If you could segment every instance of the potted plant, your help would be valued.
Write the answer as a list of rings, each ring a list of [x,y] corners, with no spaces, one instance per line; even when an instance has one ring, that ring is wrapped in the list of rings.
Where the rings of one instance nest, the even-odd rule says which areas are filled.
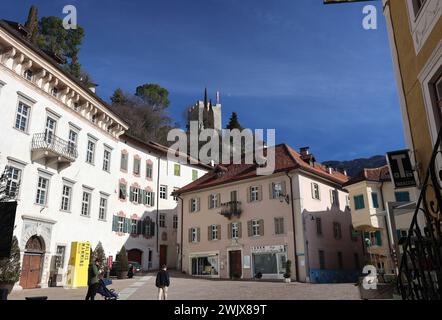
[[[286,283],[290,283],[291,281],[291,260],[287,260],[286,263],[286,271],[283,276],[284,276],[284,280]]]
[[[20,262],[20,251],[17,238],[14,236],[12,240],[11,253],[10,258],[4,258],[0,259],[0,288],[7,289],[9,294],[11,292],[14,285],[17,281],[19,281],[21,269]]]
[[[117,279],[125,279],[127,275],[128,269],[128,260],[126,252],[124,245],[116,256],[116,263],[117,261],[116,267],[116,271]]]

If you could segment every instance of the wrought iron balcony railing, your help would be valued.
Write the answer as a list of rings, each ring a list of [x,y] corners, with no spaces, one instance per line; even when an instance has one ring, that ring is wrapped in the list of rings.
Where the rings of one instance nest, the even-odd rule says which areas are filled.
[[[441,220],[442,216],[441,212],[442,208],[442,174],[440,158],[441,153],[442,129],[440,129],[432,154],[423,185],[416,205],[416,209],[409,229],[407,238],[402,245],[402,254],[399,268],[398,283],[398,289],[404,300],[442,300],[442,239]]]
[[[50,153],[55,156],[63,157],[68,161],[74,161],[78,157],[77,146],[70,142],[64,140],[52,134],[51,135],[44,133],[37,133],[39,134],[34,134],[32,142],[32,151],[46,151]]]
[[[240,216],[242,212],[241,206],[241,202],[237,201],[229,201],[231,202],[222,203],[221,206],[221,210],[220,214],[230,219],[233,216]]]

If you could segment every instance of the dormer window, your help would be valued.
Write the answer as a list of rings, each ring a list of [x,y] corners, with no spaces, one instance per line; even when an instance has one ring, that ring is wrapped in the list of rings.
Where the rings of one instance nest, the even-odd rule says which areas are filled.
[[[57,97],[58,97],[58,91],[59,93],[58,88],[54,87],[53,89],[52,87],[51,94],[52,96]]]
[[[26,80],[31,81],[33,80],[33,75],[34,77],[33,71],[31,69],[27,69],[27,71],[26,69],[23,75]]]

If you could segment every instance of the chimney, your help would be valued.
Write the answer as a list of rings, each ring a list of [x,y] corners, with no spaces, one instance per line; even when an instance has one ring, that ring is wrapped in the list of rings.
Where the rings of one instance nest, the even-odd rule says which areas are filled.
[[[213,159],[212,161],[211,159],[210,164],[211,167],[215,167],[215,163]]]
[[[314,155],[310,153],[309,149],[311,149],[307,146],[305,147],[300,148],[300,151],[301,159],[305,162],[312,166],[313,166],[315,161],[316,161]]]
[[[220,93],[218,90],[216,93],[216,105],[219,105],[220,103]]]
[[[331,174],[333,173],[333,168],[332,167],[328,167],[328,173]]]

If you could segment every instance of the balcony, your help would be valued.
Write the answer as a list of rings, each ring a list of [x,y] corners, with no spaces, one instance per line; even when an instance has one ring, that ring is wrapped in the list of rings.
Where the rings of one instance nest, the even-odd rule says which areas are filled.
[[[231,216],[235,216],[239,217],[241,215],[242,211],[241,206],[241,202],[237,201],[229,201],[231,202],[222,203],[221,206],[221,210],[220,214],[230,219],[233,217]]]
[[[31,149],[32,151],[32,161],[44,160],[46,165],[56,165],[58,169],[68,166],[75,161],[78,155],[77,150],[77,146],[74,144],[64,140],[52,134],[38,133],[33,136]]]

